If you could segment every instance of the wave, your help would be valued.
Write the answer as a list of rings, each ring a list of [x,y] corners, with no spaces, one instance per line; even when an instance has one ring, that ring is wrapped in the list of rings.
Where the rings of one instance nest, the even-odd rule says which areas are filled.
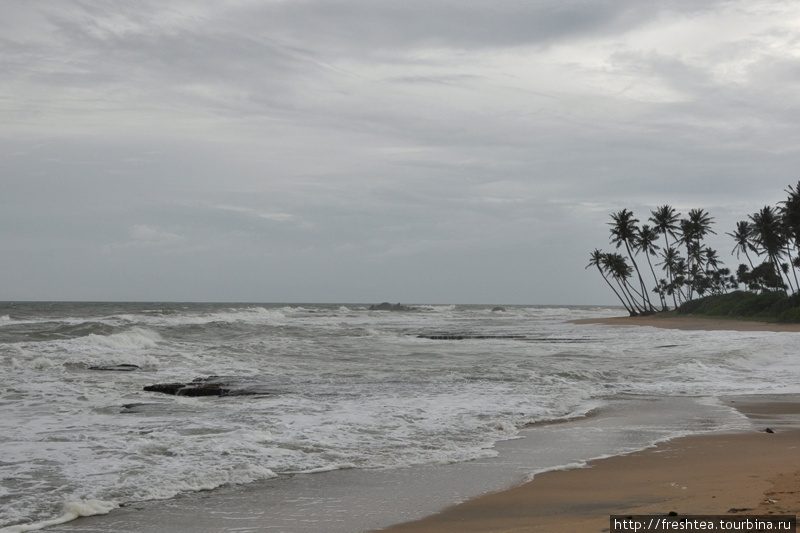
[[[170,499],[181,493],[194,492],[203,492],[226,486],[242,485],[274,478],[278,476],[275,472],[268,468],[250,463],[245,463],[230,469],[220,469],[204,473],[188,479],[174,481],[165,485],[154,487],[147,491],[143,491],[135,495],[135,499],[141,501]]]
[[[135,327],[126,331],[105,335],[92,334],[88,335],[87,341],[97,346],[119,350],[142,349],[154,348],[162,338],[157,332],[149,329],[139,327]]]
[[[233,308],[210,312],[188,312],[165,314],[156,314],[144,316],[140,315],[119,315],[119,318],[135,323],[143,322],[149,325],[164,326],[181,326],[204,325],[216,323],[223,323],[278,324],[285,322],[287,310],[294,310],[288,307],[281,310],[262,307],[247,307],[245,308]]]

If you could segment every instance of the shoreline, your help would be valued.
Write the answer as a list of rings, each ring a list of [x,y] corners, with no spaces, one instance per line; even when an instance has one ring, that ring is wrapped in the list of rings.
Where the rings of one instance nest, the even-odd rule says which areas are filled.
[[[644,326],[691,331],[738,331],[742,332],[751,331],[774,332],[800,332],[800,324],[779,323],[721,318],[696,317],[692,315],[678,316],[662,316],[656,313],[655,315],[631,317],[626,316],[606,318],[593,318],[572,320],[568,323],[586,325],[639,326]]]
[[[785,396],[745,397],[725,398],[725,402],[749,418],[754,426],[752,431],[687,436],[662,443],[642,451],[591,461],[586,468],[547,472],[537,475],[528,483],[498,493],[490,494],[465,502],[423,519],[378,530],[387,533],[431,533],[456,530],[469,533],[534,532],[564,533],[608,531],[610,514],[691,515],[755,515],[760,514],[797,515],[800,510],[800,437],[800,395]],[[765,432],[769,426],[775,433]]]
[[[440,533],[447,530],[467,533],[608,532],[610,514],[642,514],[665,515],[672,511],[682,514],[798,514],[800,504],[800,394],[716,397],[723,407],[731,407],[747,418],[747,428],[674,438],[637,451],[603,457],[573,468],[544,471],[514,486],[506,485],[453,500],[463,502],[446,508],[430,505],[440,491],[456,488],[467,493],[466,484],[484,475],[489,462],[509,463],[515,455],[559,443],[581,433],[598,431],[591,417],[582,426],[555,436],[549,431],[546,443],[532,438],[506,441],[498,459],[380,472],[342,471],[311,476],[288,476],[268,485],[258,484],[184,495],[170,500],[135,503],[104,515],[88,517],[43,530],[58,533],[89,533],[103,531],[196,533],[236,529],[253,533],[272,531],[314,531],[408,533]],[[273,505],[282,487],[302,483],[300,506],[292,511],[294,526],[284,528],[269,518],[268,506]],[[414,516],[398,517],[397,522],[376,523],[367,517],[377,509],[390,509],[398,504],[397,495],[413,499]],[[304,510],[307,504],[327,510],[317,518]],[[361,527],[353,527],[353,515],[361,517]],[[532,461],[521,461],[529,473]],[[682,410],[680,402],[672,406],[673,410]]]

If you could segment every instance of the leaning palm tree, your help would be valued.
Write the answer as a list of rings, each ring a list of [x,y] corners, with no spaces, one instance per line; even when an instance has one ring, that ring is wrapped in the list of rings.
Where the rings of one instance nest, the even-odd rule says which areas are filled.
[[[641,293],[644,306],[651,312],[655,311],[650,301],[647,293],[647,289],[637,264],[633,256],[632,249],[636,248],[637,231],[636,226],[638,219],[634,218],[632,212],[625,209],[612,214],[611,231],[611,243],[616,245],[619,248],[624,245],[638,278],[641,289]]]
[[[603,278],[628,312],[631,317],[637,315],[633,308],[628,306],[631,305],[624,299],[609,280],[604,267],[604,258],[605,254],[599,249],[595,249],[590,256],[590,261],[586,268],[594,266],[597,268]]]
[[[634,311],[634,316],[646,311],[646,310],[637,300],[634,293],[638,294],[628,281],[634,271],[627,263],[624,257],[617,253],[606,253],[603,258],[603,264],[612,277],[617,283],[621,291],[626,297],[631,307]]]

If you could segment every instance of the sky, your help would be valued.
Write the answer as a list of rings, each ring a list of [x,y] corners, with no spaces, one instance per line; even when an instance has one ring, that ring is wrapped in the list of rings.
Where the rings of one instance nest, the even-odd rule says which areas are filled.
[[[13,0],[0,3],[0,300],[69,300],[545,304],[615,304],[616,299],[595,270],[585,269],[592,249],[615,250],[608,237],[609,214],[627,207],[643,222],[658,205],[669,204],[682,213],[703,207],[714,217],[717,236],[708,241],[734,271],[733,241],[724,233],[764,205],[778,203],[800,178],[800,5],[795,0],[493,0],[141,0],[133,3],[92,0]]]

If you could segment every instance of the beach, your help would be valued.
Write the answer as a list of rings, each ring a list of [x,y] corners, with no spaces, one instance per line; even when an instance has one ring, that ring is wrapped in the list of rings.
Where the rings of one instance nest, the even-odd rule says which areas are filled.
[[[574,324],[600,324],[616,326],[645,326],[661,328],[676,329],[687,331],[734,331],[745,332],[749,331],[774,332],[800,332],[800,324],[778,323],[749,320],[739,320],[723,318],[711,318],[687,316],[664,316],[657,314],[648,316],[626,317],[592,318],[573,320]]]
[[[391,533],[428,533],[451,531],[482,533],[539,532],[564,533],[609,531],[609,515],[667,515],[672,512],[682,515],[712,514],[749,515],[797,515],[800,510],[800,396],[763,396],[724,398],[725,402],[749,418],[753,426],[751,431],[683,437],[643,451],[591,462],[585,468],[542,473],[524,485],[469,501],[422,520],[381,530]],[[644,317],[623,317],[580,319],[572,323],[620,326],[645,326],[693,331],[751,331],[800,332],[800,325],[704,318],[662,317],[655,315]]]
[[[403,524],[383,530],[392,533],[428,533],[451,531],[482,533],[531,532],[571,533],[609,531],[609,515],[666,515],[672,511],[682,515],[704,514],[797,515],[800,508],[800,399],[796,397],[729,398],[727,401],[753,420],[753,431],[687,437],[674,440],[640,452],[594,461],[587,468],[548,472],[536,476],[530,483],[469,501],[417,522]],[[766,433],[767,426],[775,433]]]

